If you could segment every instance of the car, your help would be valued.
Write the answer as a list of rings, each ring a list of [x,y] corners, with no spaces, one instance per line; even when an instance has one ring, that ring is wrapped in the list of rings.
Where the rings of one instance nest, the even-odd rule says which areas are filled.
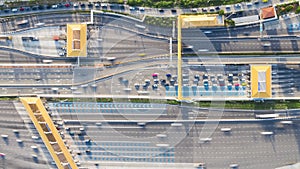
[[[202,8],[202,12],[207,12],[208,9],[206,8]]]
[[[228,127],[226,128],[221,128],[221,131],[224,132],[230,132],[231,130],[232,129]]]
[[[58,7],[58,5],[52,5],[52,9],[57,9]]]
[[[125,6],[123,5],[119,5],[120,10],[124,11],[125,10]]]
[[[23,7],[26,11],[30,11],[31,8],[29,7]]]
[[[172,14],[177,13],[177,10],[175,9],[171,9],[171,13],[174,13]]]
[[[61,3],[59,3],[57,4],[58,8],[63,8],[65,6]]]
[[[243,32],[243,33],[245,36],[249,36],[250,34],[250,32]]]
[[[261,46],[266,47],[270,47],[271,45],[271,43],[265,43]]]
[[[16,13],[18,10],[19,9],[16,8],[12,9],[12,12]]]
[[[197,12],[198,11],[197,8],[192,8],[191,11],[193,12]]]
[[[38,6],[34,6],[30,9],[35,10],[39,9],[38,8]],[[50,5],[50,7],[51,7],[51,6]]]
[[[103,3],[102,2],[101,7],[107,7],[108,5],[109,4]]]
[[[247,5],[245,6],[251,7],[252,5],[252,3],[250,2],[245,4]]]
[[[160,14],[161,13],[164,13],[164,10],[163,9],[159,9]]]
[[[134,11],[135,9],[135,7],[129,7],[130,12],[131,11]]]
[[[145,8],[143,7],[139,7],[139,9],[138,7],[139,11],[143,12],[144,10],[145,12]]]
[[[64,6],[68,8],[69,6],[70,8],[70,4],[68,3],[67,2]]]
[[[93,6],[92,2],[91,4],[90,2],[88,5],[89,8],[92,8]]]
[[[79,5],[76,3],[74,3],[73,6],[74,8],[78,8]]]
[[[255,5],[259,4],[259,1],[255,1],[254,3]]]
[[[234,5],[236,8],[241,8],[241,4],[239,3],[238,3]]]
[[[3,158],[7,155],[3,153],[0,153],[0,157]]]
[[[26,9],[24,7],[20,7],[19,9],[20,11],[24,11]]]
[[[198,52],[208,52],[210,50],[206,49],[199,49]]]
[[[39,5],[38,8],[40,10],[42,10],[46,8],[42,5]],[[49,9],[50,9],[50,8],[49,7]]]
[[[115,9],[116,7],[116,5],[114,4],[110,4],[110,9]]]
[[[266,135],[266,136],[275,134],[271,131],[264,131],[259,133],[263,134],[261,135]]]
[[[231,6],[230,5],[226,5],[226,9],[229,10],[231,9]]]
[[[205,34],[211,34],[213,32],[211,31],[207,30],[209,31],[204,31]]]
[[[213,8],[209,8],[210,13],[211,12],[214,12],[216,10]]]
[[[95,3],[94,7],[95,6],[97,8],[101,7],[100,6],[100,4],[99,3]]]
[[[214,8],[216,9],[215,10],[219,11],[220,9],[220,7],[218,6]]]
[[[204,163],[197,163],[199,164],[195,164],[194,167],[196,167],[198,169],[206,169],[206,164]]]
[[[209,142],[213,139],[211,138],[202,138],[201,137],[200,142],[205,142],[203,143],[208,142]]]
[[[238,169],[239,165],[237,164],[230,164],[229,168],[230,166],[230,169]]]
[[[83,3],[80,4],[81,8],[85,8],[85,4]]]

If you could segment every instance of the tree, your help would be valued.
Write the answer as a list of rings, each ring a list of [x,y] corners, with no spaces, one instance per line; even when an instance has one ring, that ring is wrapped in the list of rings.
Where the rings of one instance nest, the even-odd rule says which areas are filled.
[[[285,8],[286,12],[289,12],[293,10],[294,6],[293,5],[289,5]]]
[[[225,11],[224,10],[220,10],[219,13],[219,15],[224,15],[225,13]]]
[[[295,12],[296,14],[300,13],[300,7],[299,5]]]

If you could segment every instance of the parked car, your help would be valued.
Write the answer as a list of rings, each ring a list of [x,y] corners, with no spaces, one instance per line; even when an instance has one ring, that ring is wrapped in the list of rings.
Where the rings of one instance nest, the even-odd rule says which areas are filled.
[[[18,10],[17,8],[13,8],[15,9],[11,9],[13,10],[11,11],[15,13],[19,11]]]
[[[58,7],[58,5],[52,5],[52,9],[57,9]]]

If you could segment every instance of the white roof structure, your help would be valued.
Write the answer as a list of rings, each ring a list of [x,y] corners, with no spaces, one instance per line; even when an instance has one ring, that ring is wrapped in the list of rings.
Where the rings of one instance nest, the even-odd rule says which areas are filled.
[[[235,23],[235,25],[240,25],[254,23],[259,22],[259,15],[250,15],[252,16],[248,16],[236,18],[232,18],[232,19]]]
[[[265,92],[266,90],[266,72],[264,71],[259,71],[258,74],[258,91],[261,92]]]

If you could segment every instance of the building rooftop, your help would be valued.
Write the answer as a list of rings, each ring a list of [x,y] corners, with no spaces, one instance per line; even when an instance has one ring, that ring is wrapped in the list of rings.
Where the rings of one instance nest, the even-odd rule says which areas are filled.
[[[203,15],[183,15],[181,16],[182,20],[182,28],[199,27],[207,27],[220,26],[224,26],[224,21],[223,17],[224,16],[220,16],[216,14],[207,14]],[[221,17],[221,19],[219,18]]]
[[[265,7],[267,8],[262,8],[261,11],[261,15],[262,19],[265,19],[274,18],[276,14],[275,13],[275,8],[273,7]]]

